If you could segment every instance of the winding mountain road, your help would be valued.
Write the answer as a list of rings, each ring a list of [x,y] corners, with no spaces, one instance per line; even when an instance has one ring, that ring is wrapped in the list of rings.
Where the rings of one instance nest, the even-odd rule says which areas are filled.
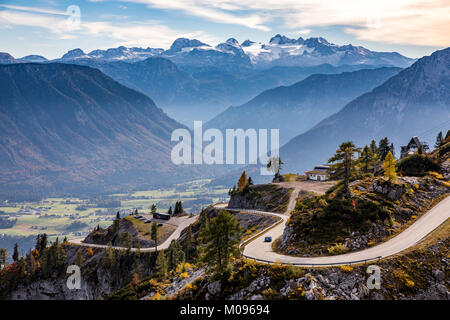
[[[163,250],[167,249],[172,241],[178,239],[180,236],[182,231],[187,227],[195,222],[199,217],[199,215],[195,215],[191,217],[187,217],[180,223],[176,229],[162,244],[158,244],[158,250]],[[69,243],[77,245],[96,248],[108,248],[108,245],[103,245],[87,243],[83,242],[84,238],[69,239]],[[157,249],[154,246],[149,248],[141,248],[139,252],[153,252]],[[121,250],[128,250],[125,247],[113,246],[114,249]],[[131,248],[131,251],[137,251],[137,248]]]
[[[242,209],[231,209],[227,208],[227,203],[221,203],[214,205],[217,208],[222,208],[229,211],[254,213],[276,217],[280,218],[277,222],[252,237],[241,244],[244,248],[243,253],[243,257],[265,263],[275,263],[316,267],[354,264],[376,260],[396,254],[416,244],[450,217],[450,197],[447,197],[431,209],[405,230],[398,235],[376,246],[362,250],[345,254],[332,256],[312,257],[297,257],[284,255],[273,251],[272,246],[272,242],[264,242],[264,237],[270,237],[274,240],[282,236],[287,222],[292,211],[295,207],[297,196],[302,189],[301,185],[291,185],[294,189],[291,194],[287,208],[284,214],[256,210]],[[179,238],[183,229],[194,223],[200,215],[196,215],[185,219],[171,235],[161,244],[157,248],[163,250],[168,248],[172,240]],[[107,245],[90,244],[83,242],[84,238],[79,238],[68,241],[73,244],[97,248],[107,248]],[[156,251],[154,247],[150,248],[140,248],[141,252],[151,252]],[[121,247],[112,247],[119,250],[127,250],[127,248]],[[130,250],[137,251],[136,247]]]
[[[266,263],[276,263],[296,265],[305,265],[314,267],[325,266],[345,265],[354,264],[376,260],[396,254],[416,244],[450,217],[450,197],[447,197],[431,209],[403,232],[387,241],[376,246],[363,250],[335,256],[311,257],[299,257],[289,256],[274,252],[272,248],[272,243],[263,241],[264,237],[272,237],[274,240],[282,236],[286,223],[289,218],[289,213],[295,208],[295,200],[300,189],[296,188],[292,193],[288,207],[285,214],[281,214],[256,210],[238,209],[228,209],[226,210],[252,212],[265,215],[275,216],[281,218],[282,222],[278,222],[246,241],[243,254],[247,258]]]

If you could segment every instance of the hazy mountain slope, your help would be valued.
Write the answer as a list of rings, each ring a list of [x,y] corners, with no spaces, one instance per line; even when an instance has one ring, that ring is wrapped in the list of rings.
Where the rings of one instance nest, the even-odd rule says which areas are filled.
[[[317,164],[326,162],[341,142],[350,140],[360,146],[367,143],[372,139],[379,139],[386,136],[393,141],[398,153],[400,145],[405,145],[411,136],[418,135],[421,139],[421,133],[426,133],[433,141],[438,131],[450,128],[450,47],[420,59],[410,67],[402,71],[372,91],[357,98],[345,106],[342,110],[322,121],[309,131],[294,138],[281,148],[280,152],[285,164],[286,170],[300,172]]]
[[[85,191],[92,189],[99,191],[129,184],[144,183],[159,183],[169,177],[176,178],[177,172],[170,161],[170,135],[173,130],[183,126],[170,118],[160,109],[147,96],[121,85],[96,69],[80,66],[60,64],[14,64],[0,66],[0,179],[2,186],[0,190],[3,194],[17,190],[29,191],[38,189],[54,191]]]
[[[92,59],[78,59],[70,62],[97,68],[115,80],[126,86],[140,91],[149,96],[173,118],[191,127],[194,120],[201,120],[205,121],[211,119],[231,104],[240,103],[253,97],[262,91],[283,84],[289,84],[301,80],[314,73],[336,73],[341,71],[358,69],[365,66],[352,66],[348,65],[337,67],[326,65],[303,67],[275,67],[268,70],[245,70],[227,71],[216,69],[212,69],[205,71],[194,67],[191,72],[180,70],[177,65],[165,58],[156,57],[132,63],[123,61],[114,61],[110,62]]]
[[[400,68],[379,68],[381,69],[363,70],[330,75],[320,74],[313,75],[291,86],[285,87],[279,87],[265,91],[244,105],[229,108],[207,123],[205,127],[224,130],[228,128],[256,128],[271,128],[280,129],[280,144],[285,143],[291,138],[308,129],[319,121],[337,111],[350,101],[363,93],[369,91],[400,71]]]

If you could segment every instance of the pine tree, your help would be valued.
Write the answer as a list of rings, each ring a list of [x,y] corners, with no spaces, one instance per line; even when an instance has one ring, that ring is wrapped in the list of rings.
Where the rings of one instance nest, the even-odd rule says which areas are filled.
[[[14,245],[13,254],[13,256],[12,257],[14,262],[17,262],[19,260],[19,256],[18,245],[16,242]]]
[[[116,219],[120,219],[121,218],[120,215],[120,211],[117,211],[116,215]]]
[[[172,210],[172,206],[170,206],[168,212],[166,212],[170,215],[174,214],[173,213]]]
[[[248,185],[248,179],[246,174],[245,171],[243,171],[238,182],[238,191],[241,192],[245,189],[244,188]]]
[[[184,243],[185,245],[185,252],[186,260],[190,261],[189,260],[191,256],[191,252],[193,244],[192,228],[190,224],[187,229]]]
[[[391,142],[389,150],[392,154],[394,157],[395,159],[395,153],[394,144],[392,143]]]
[[[8,253],[6,249],[4,248],[0,248],[0,271],[2,267],[6,266],[7,256],[8,258]]]
[[[332,164],[330,167],[330,176],[333,178],[343,179],[344,185],[344,194],[347,199],[351,197],[349,185],[351,176],[356,172],[355,165],[354,156],[356,152],[361,152],[360,148],[355,147],[355,145],[351,142],[343,142],[336,151],[334,156],[327,161]]]
[[[151,209],[151,213],[153,214],[157,212],[157,208],[155,204],[152,204]]]
[[[374,155],[379,153],[379,151],[375,140],[372,140],[370,146],[370,148],[372,152]]]
[[[366,145],[363,149],[361,153],[360,158],[357,160],[360,162],[362,171],[366,173],[370,172],[372,170],[375,163],[375,156],[370,148]]]
[[[254,185],[253,181],[251,177],[249,177],[248,180],[248,184],[249,186]]]
[[[151,238],[155,243],[155,251],[157,251],[157,236],[158,228],[157,223],[153,223],[151,227]]]
[[[47,247],[48,242],[47,238],[47,234],[43,233],[45,234],[38,234],[37,237],[35,249],[41,252]]]
[[[120,228],[121,221],[119,213],[119,211],[116,216],[116,219],[113,221],[112,230],[113,239],[116,239],[118,237]]]
[[[175,270],[178,265],[179,264],[185,261],[185,255],[179,242],[173,239],[167,251],[168,261],[168,270]]]
[[[435,148],[439,148],[442,144],[443,140],[443,136],[442,132],[439,132],[437,136],[435,144]]]
[[[216,217],[211,219],[200,231],[200,240],[203,244],[201,250],[200,261],[207,266],[209,271],[218,274],[222,274],[228,270],[231,258],[239,255],[238,245],[239,245],[241,237],[241,230],[240,225],[236,218],[227,211],[222,210]]]
[[[167,260],[164,251],[160,251],[158,254],[156,262],[156,267],[160,276],[165,277],[167,274]]]
[[[102,263],[105,268],[110,270],[111,272],[115,267],[116,260],[115,257],[115,252],[113,248],[112,249],[112,244],[113,243],[109,242],[108,247],[109,248],[105,249],[102,259]]]
[[[80,249],[78,249],[76,254],[75,265],[82,267],[81,266],[84,260],[82,253],[82,250]]]
[[[379,149],[380,160],[383,162],[387,154],[390,150],[390,145],[389,141],[387,137],[384,138],[380,140],[378,149]]]
[[[389,182],[393,182],[397,179],[396,168],[396,162],[391,152],[388,152],[384,161],[383,166],[384,171],[384,175],[387,179]]]
[[[120,246],[123,247],[127,248],[128,251],[130,251],[132,246],[132,242],[133,240],[131,234],[128,232],[123,232],[120,236]]]
[[[275,176],[279,175],[279,173],[284,163],[279,156],[275,156],[275,157],[270,158],[268,162],[266,168],[275,174]]]
[[[55,243],[54,248],[55,246],[55,265],[58,271],[61,272],[62,272],[63,269],[65,264],[66,257],[66,253],[62,245]]]

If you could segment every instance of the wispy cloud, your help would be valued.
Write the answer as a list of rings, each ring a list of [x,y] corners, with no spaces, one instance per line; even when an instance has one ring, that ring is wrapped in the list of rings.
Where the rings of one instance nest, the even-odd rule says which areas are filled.
[[[189,0],[126,0],[120,2],[127,2],[144,4],[149,7],[168,10],[176,10],[181,11],[193,16],[200,17],[207,20],[220,23],[240,25],[250,28],[266,31],[270,31],[272,29],[264,23],[270,20],[270,14],[260,12],[248,14],[239,11],[245,8],[239,4],[239,1],[233,0],[229,1],[215,0],[211,1]],[[104,0],[90,0],[94,2],[99,2]]]
[[[9,7],[8,10],[0,10],[0,27],[9,28],[16,26],[26,26],[40,28],[47,30],[56,35],[61,39],[73,39],[81,36],[88,35],[94,37],[106,37],[111,39],[117,41],[117,44],[129,46],[146,46],[161,47],[165,48],[169,47],[173,40],[178,37],[196,37],[206,41],[215,41],[217,40],[201,31],[193,32],[187,32],[175,30],[156,21],[151,20],[138,22],[127,22],[91,21],[81,21],[80,26],[77,30],[71,29],[67,22],[67,18],[66,14],[62,15],[60,11],[56,16],[54,11],[36,8],[20,7]]]
[[[379,0],[375,1],[359,0],[341,0],[337,1],[321,0],[172,0],[120,0],[120,2],[128,2],[144,4],[150,7],[168,10],[176,10],[214,22],[240,25],[255,29],[270,31],[270,22],[275,19],[283,20],[286,27],[293,30],[300,28],[306,30],[313,27],[332,26],[343,27],[344,32],[354,35],[360,39],[387,43],[435,46],[449,46],[450,1],[446,0]],[[94,0],[98,1],[111,1],[109,0]]]
[[[61,15],[65,16],[70,15],[65,11],[55,10],[51,9],[41,8],[36,7],[22,6],[10,5],[0,4],[0,8],[4,8],[9,9],[23,11],[38,13],[48,14],[55,15]]]

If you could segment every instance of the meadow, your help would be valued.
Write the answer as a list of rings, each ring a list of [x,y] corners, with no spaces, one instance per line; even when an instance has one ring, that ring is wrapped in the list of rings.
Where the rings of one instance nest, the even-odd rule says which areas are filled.
[[[156,205],[158,212],[167,212],[170,206],[174,207],[176,201],[182,201],[185,211],[196,214],[200,212],[201,208],[213,203],[226,200],[228,196],[228,189],[219,187],[208,187],[209,179],[203,179],[175,185],[171,188],[146,190],[139,190],[128,193],[113,194],[99,198],[84,199],[76,198],[47,198],[37,202],[11,202],[5,201],[0,204],[0,217],[18,220],[12,228],[0,228],[0,235],[16,236],[20,237],[35,236],[40,233],[46,233],[53,242],[57,238],[69,238],[83,236],[98,225],[102,227],[109,227],[118,210],[124,216],[129,214],[136,209],[141,213],[149,213],[152,205]]]

